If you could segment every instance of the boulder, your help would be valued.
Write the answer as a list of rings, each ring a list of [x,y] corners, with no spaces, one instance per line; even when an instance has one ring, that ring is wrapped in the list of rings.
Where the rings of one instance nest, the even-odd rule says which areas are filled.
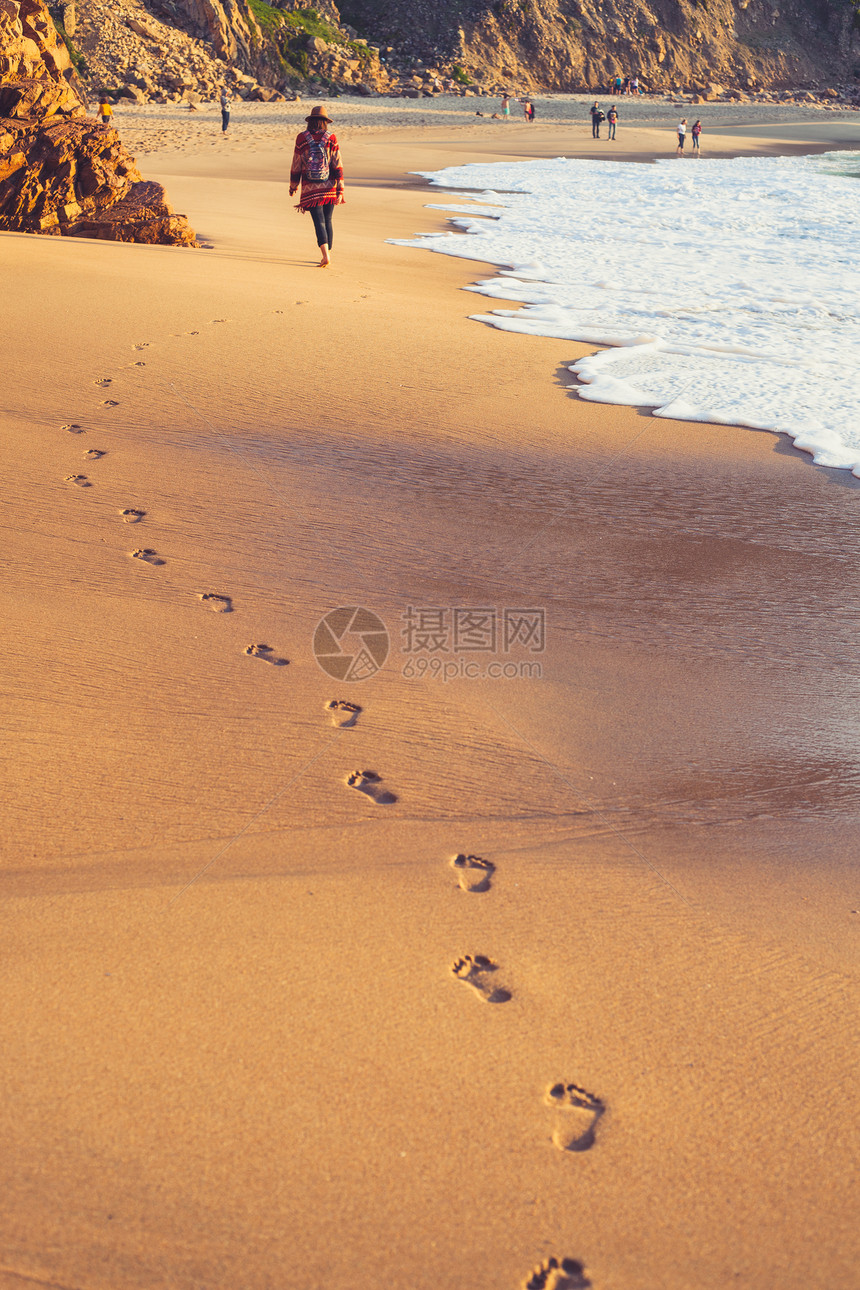
[[[114,129],[88,118],[65,47],[61,46],[42,0],[0,0],[0,230],[98,237],[186,246],[195,244],[194,234],[187,221],[172,210],[160,185],[145,183]],[[142,89],[129,85],[121,92],[135,101],[146,101]]]
[[[8,84],[0,84],[0,116],[21,119],[32,117],[48,118],[57,115],[77,116],[85,113],[76,91],[64,80],[33,79],[27,78]]]
[[[65,232],[70,235],[106,240],[166,245],[196,246],[195,236],[184,215],[176,215],[168,202],[163,188],[159,183],[142,181],[132,185],[124,198],[95,215],[71,216]]]
[[[117,93],[118,98],[129,100],[138,104],[143,104],[147,102],[147,97],[144,91],[136,85],[128,84],[121,87]]]
[[[213,44],[217,57],[230,61],[238,58],[251,60],[253,43],[250,24],[253,23],[255,38],[259,43],[260,33],[248,7],[239,0],[203,0],[177,0],[179,7],[183,9],[199,32]]]
[[[135,14],[130,14],[125,17],[126,25],[134,32],[142,37],[156,41],[160,41],[160,34],[157,28],[150,22],[145,21]]]

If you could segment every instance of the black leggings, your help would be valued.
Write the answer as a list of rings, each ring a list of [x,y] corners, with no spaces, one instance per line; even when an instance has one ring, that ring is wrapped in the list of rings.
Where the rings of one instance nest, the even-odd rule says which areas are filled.
[[[334,206],[331,202],[324,205],[310,208],[310,213],[312,217],[319,247],[327,244],[330,250],[333,244],[332,217]]]

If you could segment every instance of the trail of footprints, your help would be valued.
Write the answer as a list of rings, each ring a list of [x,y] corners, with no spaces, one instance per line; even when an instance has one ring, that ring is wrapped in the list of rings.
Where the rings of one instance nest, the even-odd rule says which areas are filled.
[[[558,1150],[567,1153],[582,1153],[594,1145],[597,1126],[606,1109],[603,1100],[577,1084],[558,1081],[546,1090],[544,1102],[552,1111],[551,1141]],[[513,992],[504,981],[500,966],[485,954],[462,954],[450,965],[450,973],[483,1003],[499,1005],[512,1001]],[[593,1285],[579,1259],[553,1257],[543,1260],[522,1283],[522,1290],[588,1290]],[[482,894],[490,891],[496,868],[493,862],[475,854],[457,853],[449,862],[457,877],[459,888],[467,894]]]
[[[597,1126],[606,1109],[604,1101],[575,1083],[556,1082],[547,1089],[544,1102],[552,1112],[551,1143],[564,1153],[584,1153],[594,1145]],[[511,1002],[513,994],[499,974],[500,966],[485,954],[463,954],[450,965],[450,974],[483,1003],[495,1005]],[[544,1260],[521,1282],[521,1290],[588,1290],[593,1285],[579,1259],[550,1257]],[[496,867],[493,862],[475,854],[458,853],[449,860],[460,890],[470,895],[490,892]],[[398,799],[376,771],[364,769],[350,773],[345,784],[379,807],[394,804]],[[333,726],[341,729],[354,728],[363,709],[359,704],[334,697],[324,705]],[[243,653],[275,667],[284,667],[290,662],[265,643],[247,644]],[[200,603],[214,613],[233,613],[232,596],[212,591],[196,592]],[[128,553],[130,558],[157,568],[167,562],[154,548],[140,547]],[[147,519],[147,511],[138,507],[127,507],[119,511],[119,519],[128,524],[138,524]],[[83,489],[92,487],[92,481],[84,474],[70,474],[64,482]],[[96,462],[108,454],[105,449],[91,448],[82,453],[87,462]],[[64,431],[77,435],[86,433],[85,427],[77,422],[61,426]],[[114,378],[104,376],[93,381],[99,389],[111,387]],[[104,399],[101,406],[107,408],[117,407],[119,400]],[[139,352],[150,347],[150,342],[140,342],[132,347]],[[212,323],[226,323],[228,319],[213,319]],[[133,366],[147,366],[140,359]],[[184,334],[196,337],[196,330]]]
[[[261,660],[274,667],[285,667],[290,661],[278,655],[272,647],[263,643],[253,643],[245,647],[244,654]],[[210,591],[197,592],[197,597],[206,608],[217,613],[229,613],[233,611],[232,596]],[[167,563],[165,557],[152,547],[137,547],[127,553],[129,558],[152,567],[161,567]],[[345,719],[333,721],[337,725],[353,725],[361,709],[356,705],[334,699],[329,706],[341,710]],[[118,511],[120,521],[129,524],[140,524],[148,517],[144,508],[128,506]],[[64,483],[83,489],[93,488],[93,481],[85,474],[76,473],[65,476]],[[93,447],[82,453],[87,462],[96,462],[107,456],[107,450]],[[80,423],[66,423],[60,427],[65,432],[77,435],[86,434],[86,426]],[[114,378],[104,375],[94,379],[93,385],[105,392],[114,384]],[[107,397],[101,401],[101,407],[108,409],[119,406],[119,400]],[[133,351],[139,352],[150,348],[151,342],[141,341],[132,346]],[[137,359],[130,365],[141,368],[146,366],[145,360]],[[225,324],[231,320],[225,318],[211,319],[212,324]],[[198,336],[199,330],[191,330],[181,335]],[[384,794],[379,794],[380,800],[386,800]]]

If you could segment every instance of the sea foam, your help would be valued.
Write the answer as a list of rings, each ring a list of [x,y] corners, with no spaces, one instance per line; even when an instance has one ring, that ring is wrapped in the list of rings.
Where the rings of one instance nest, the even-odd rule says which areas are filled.
[[[432,206],[453,213],[458,233],[429,234],[397,243],[510,267],[466,289],[521,306],[472,316],[503,330],[612,346],[571,365],[581,382],[579,397],[601,402],[653,407],[657,416],[739,425],[786,433],[820,465],[860,471],[860,152],[808,157],[661,160],[654,165],[567,159],[469,165],[421,174],[437,187],[471,190],[470,199]]]

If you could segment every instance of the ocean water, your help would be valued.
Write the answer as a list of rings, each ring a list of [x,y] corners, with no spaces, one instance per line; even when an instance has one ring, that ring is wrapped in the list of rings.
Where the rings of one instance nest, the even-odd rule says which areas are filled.
[[[818,464],[860,471],[860,153],[841,151],[817,157],[661,160],[654,165],[567,159],[469,165],[421,174],[437,187],[470,192],[432,208],[451,211],[456,232],[422,235],[399,244],[497,264],[500,272],[467,288],[489,298],[518,305],[471,316],[501,329],[611,347],[573,364],[582,399],[654,408],[655,416],[739,425],[785,433]]]

